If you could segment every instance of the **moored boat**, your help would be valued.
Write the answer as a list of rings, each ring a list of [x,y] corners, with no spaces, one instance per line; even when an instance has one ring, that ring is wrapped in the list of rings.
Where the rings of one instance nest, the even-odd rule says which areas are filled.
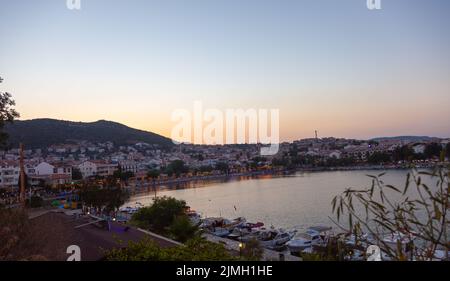
[[[300,234],[295,238],[291,240],[286,244],[291,253],[295,253],[296,254],[300,253],[304,250],[310,248],[312,251],[313,246],[318,246],[326,244],[331,233],[332,228],[325,226],[316,226],[308,228],[306,232]]]

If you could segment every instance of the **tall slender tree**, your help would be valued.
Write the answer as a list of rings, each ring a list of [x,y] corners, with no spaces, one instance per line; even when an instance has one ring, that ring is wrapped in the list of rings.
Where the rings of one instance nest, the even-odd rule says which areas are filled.
[[[4,130],[5,125],[8,123],[12,123],[15,119],[20,117],[19,113],[14,109],[15,103],[16,102],[12,99],[12,95],[8,92],[4,92],[0,91],[0,147],[5,147],[7,139],[8,139],[8,135]],[[0,76],[0,84],[1,82],[2,84],[3,80]]]

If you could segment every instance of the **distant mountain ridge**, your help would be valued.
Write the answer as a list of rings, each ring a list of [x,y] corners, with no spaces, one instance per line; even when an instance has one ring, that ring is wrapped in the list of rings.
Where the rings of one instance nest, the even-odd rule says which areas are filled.
[[[5,130],[9,135],[8,143],[10,147],[17,147],[21,142],[28,148],[44,148],[56,144],[72,143],[74,141],[105,142],[110,141],[117,145],[121,145],[132,144],[140,142],[169,146],[173,144],[170,139],[154,133],[136,129],[127,126],[116,122],[101,120],[94,122],[76,122],[52,119],[34,119],[30,120],[18,120],[13,123],[6,126]]]
[[[418,142],[434,140],[440,139],[441,138],[426,136],[398,136],[394,137],[381,137],[370,139],[373,141],[393,140],[405,141],[414,142]]]

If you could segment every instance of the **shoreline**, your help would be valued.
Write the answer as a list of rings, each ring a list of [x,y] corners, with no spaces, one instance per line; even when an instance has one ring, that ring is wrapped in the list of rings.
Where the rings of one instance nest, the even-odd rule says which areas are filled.
[[[186,184],[205,183],[205,186],[210,185],[217,182],[221,183],[233,180],[241,181],[260,178],[266,176],[282,177],[285,176],[293,175],[300,172],[307,172],[314,173],[318,172],[349,171],[355,171],[370,170],[377,171],[400,170],[410,170],[414,168],[419,169],[431,169],[440,165],[441,164],[429,164],[411,167],[411,165],[366,165],[346,167],[305,167],[289,170],[271,170],[257,171],[241,173],[225,174],[206,176],[199,176],[184,178],[180,178],[168,180],[151,182],[145,182],[144,184],[140,184],[124,187],[133,193],[130,195],[135,195],[153,192],[157,187],[157,190],[162,190],[169,189],[172,187]]]

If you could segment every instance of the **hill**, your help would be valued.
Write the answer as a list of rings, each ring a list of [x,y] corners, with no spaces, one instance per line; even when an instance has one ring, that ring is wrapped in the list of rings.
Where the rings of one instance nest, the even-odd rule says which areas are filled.
[[[426,136],[398,136],[394,137],[382,137],[370,139],[374,141],[393,140],[409,142],[425,142],[433,140],[439,140],[439,138],[432,137]]]
[[[8,143],[10,147],[17,147],[21,141],[28,148],[44,148],[54,144],[71,143],[75,141],[106,142],[110,141],[117,145],[123,145],[141,142],[166,146],[173,145],[170,139],[154,133],[141,130],[134,129],[119,123],[102,120],[90,123],[66,121],[51,119],[32,119],[34,120],[16,121],[12,124],[8,124],[4,129],[9,135]]]

